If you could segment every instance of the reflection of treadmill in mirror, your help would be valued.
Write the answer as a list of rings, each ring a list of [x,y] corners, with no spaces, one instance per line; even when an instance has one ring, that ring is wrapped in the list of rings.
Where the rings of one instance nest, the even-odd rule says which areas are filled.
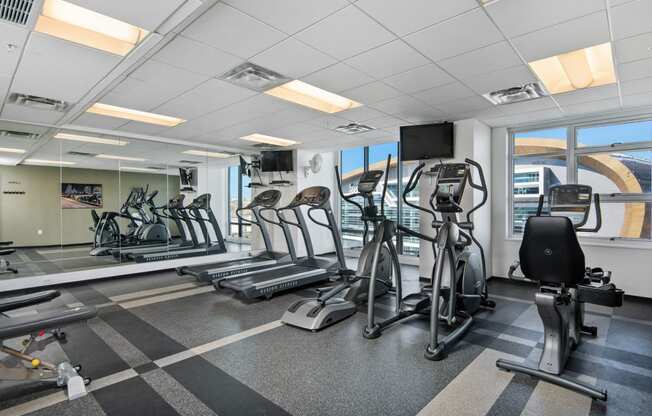
[[[182,275],[191,275],[202,281],[208,282],[233,275],[262,269],[284,263],[296,262],[296,254],[288,226],[282,222],[277,222],[262,215],[263,211],[275,211],[275,207],[281,198],[281,192],[277,190],[267,190],[254,197],[252,201],[246,206],[236,210],[235,214],[245,223],[253,224],[259,228],[266,250],[254,256],[245,258],[192,266],[185,266],[177,268],[177,274]],[[281,226],[288,246],[288,254],[273,251],[270,236],[265,221]],[[243,210],[251,212],[252,218],[247,218],[242,215]]]
[[[186,208],[176,210],[187,225],[189,224],[189,231],[193,234],[194,228],[191,221],[195,221],[199,226],[203,237],[203,242],[197,244],[192,247],[172,247],[174,246],[161,247],[158,251],[141,253],[134,252],[127,255],[128,258],[139,263],[174,259],[188,257],[226,253],[226,248],[225,243],[219,226],[210,205],[210,194],[203,194],[195,198]],[[206,223],[209,223],[213,229],[216,237],[216,241],[212,241]],[[207,217],[202,216],[202,211],[206,212]]]
[[[261,297],[269,298],[276,292],[292,289],[326,280],[341,271],[346,263],[340,244],[335,243],[337,260],[333,260],[315,257],[313,248],[305,220],[301,211],[302,206],[308,207],[308,217],[315,223],[329,229],[334,240],[339,242],[340,236],[330,202],[330,191],[327,187],[316,186],[307,188],[297,194],[289,204],[276,210],[279,220],[284,223],[299,228],[302,234],[306,248],[307,255],[294,263],[281,265],[258,271],[244,273],[213,281],[213,285],[218,289],[228,288],[249,299]],[[314,218],[313,212],[317,210],[324,212],[327,222],[322,222]],[[294,211],[296,222],[287,219],[284,214],[288,211]]]

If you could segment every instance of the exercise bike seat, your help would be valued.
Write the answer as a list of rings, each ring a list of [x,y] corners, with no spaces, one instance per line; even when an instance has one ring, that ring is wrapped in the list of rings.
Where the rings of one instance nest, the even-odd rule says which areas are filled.
[[[60,292],[55,290],[47,290],[49,291],[44,291],[25,295],[10,297],[0,299],[0,313],[46,302],[50,301],[60,296]]]
[[[97,312],[96,308],[83,306],[71,309],[66,309],[42,312],[34,315],[0,318],[0,340],[8,339],[38,332],[50,329],[56,329],[69,324],[88,320],[96,316]]]

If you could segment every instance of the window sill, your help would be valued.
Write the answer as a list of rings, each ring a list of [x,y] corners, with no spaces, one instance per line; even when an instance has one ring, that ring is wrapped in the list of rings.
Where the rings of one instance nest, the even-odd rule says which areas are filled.
[[[579,238],[580,244],[584,246],[619,248],[624,248],[646,250],[652,250],[652,241],[650,240],[635,241],[627,240],[612,240],[600,238]],[[522,238],[511,236],[505,238],[505,241],[516,242],[520,242]]]

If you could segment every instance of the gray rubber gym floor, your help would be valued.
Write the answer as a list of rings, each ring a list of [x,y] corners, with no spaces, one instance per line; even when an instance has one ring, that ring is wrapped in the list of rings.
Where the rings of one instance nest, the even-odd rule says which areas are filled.
[[[311,290],[280,295],[268,301],[246,303],[226,293],[216,294],[211,286],[199,286],[192,280],[167,272],[98,282],[64,289],[58,305],[86,304],[99,306],[99,316],[86,324],[67,327],[68,341],[61,346],[51,343],[41,352],[45,356],[83,364],[84,374],[93,378],[89,396],[69,403],[62,391],[52,390],[21,398],[0,401],[0,415],[158,415],[430,415],[649,415],[652,396],[652,305],[629,298],[621,309],[592,309],[586,320],[599,326],[599,338],[587,339],[571,358],[568,375],[609,388],[609,402],[599,403],[569,391],[525,376],[497,371],[494,361],[502,356],[517,360],[534,360],[538,355],[543,331],[532,301],[534,288],[497,279],[491,280],[490,291],[497,303],[496,311],[479,313],[473,331],[442,362],[430,362],[423,357],[426,323],[417,318],[388,330],[377,340],[365,340],[361,335],[366,315],[362,312],[345,321],[316,334],[284,326],[278,320],[288,304]],[[387,296],[377,310],[386,315],[393,298]],[[416,271],[406,266],[406,272],[416,284]]]

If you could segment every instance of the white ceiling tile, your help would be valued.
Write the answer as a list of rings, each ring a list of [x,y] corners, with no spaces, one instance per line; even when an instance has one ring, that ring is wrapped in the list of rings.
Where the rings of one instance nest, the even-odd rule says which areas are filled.
[[[323,89],[337,93],[349,89],[372,82],[373,78],[343,63],[339,63],[314,73],[302,78],[302,80]]]
[[[410,96],[405,95],[393,98],[375,104],[374,107],[386,113],[410,122],[424,122],[437,120],[444,116],[442,112],[429,106],[423,102],[416,99]]]
[[[446,84],[453,82],[455,80],[444,71],[434,64],[429,64],[390,77],[383,80],[384,83],[388,84],[401,91],[408,94]]]
[[[463,82],[479,94],[483,94],[502,89],[518,86],[537,81],[536,77],[532,74],[528,67],[524,65],[519,65],[513,67],[469,78],[462,78]]]
[[[333,58],[293,38],[288,38],[255,56],[250,59],[250,61],[261,66],[275,71],[289,78],[298,78],[329,66],[338,62]]]
[[[347,124],[351,121],[345,118],[335,115],[329,115],[325,116],[319,118],[307,121],[306,124],[320,128],[325,129],[333,129],[340,125]]]
[[[162,23],[180,6],[186,1],[183,0],[140,0],[136,1],[128,0],[114,0],[108,1],[86,0],[67,0],[83,7],[148,30],[153,31]]]
[[[364,122],[368,120],[381,117],[386,115],[374,108],[366,106],[359,107],[343,111],[337,113],[338,116],[352,121],[359,122]]]
[[[270,47],[285,38],[285,34],[223,3],[218,3],[206,12],[194,22],[183,32],[184,36],[200,41],[224,51],[246,59]]]
[[[485,119],[482,121],[493,127],[503,127],[501,126],[509,127],[520,124],[541,122],[548,121],[557,120],[563,117],[563,113],[557,108],[550,109],[546,109],[532,112],[515,114],[512,115]]]
[[[590,46],[601,44],[610,41],[609,25],[607,19],[606,11],[602,10],[598,12],[514,38],[513,42],[516,48],[528,62],[576,50]]]
[[[154,60],[168,64],[189,71],[208,76],[216,76],[221,75],[244,61],[240,58],[222,51],[205,44],[179,35],[154,56]]]
[[[611,15],[614,34],[614,39],[621,39],[643,33],[652,31],[652,19],[649,18],[652,14],[652,3],[648,0],[637,0],[611,8]]]
[[[377,129],[386,129],[398,127],[403,125],[410,124],[402,119],[390,116],[384,116],[382,117],[376,118],[366,121],[366,124],[371,126]]]
[[[642,59],[652,58],[652,33],[646,33],[644,34],[616,41],[614,46],[617,63],[624,63]]]
[[[270,131],[270,135],[277,137],[285,138],[293,140],[303,141],[312,133],[320,129],[320,127],[305,123],[297,123],[295,124],[289,125],[275,129]]]
[[[493,107],[494,105],[481,96],[474,96],[444,103],[439,105],[438,108],[449,115],[453,115],[467,113],[474,111],[486,109]]]
[[[554,109],[558,107],[553,100],[549,97],[543,97],[543,98],[508,104],[499,106],[501,112],[507,115],[526,113],[544,110],[549,109]]]
[[[126,124],[126,120],[110,117],[88,113],[83,113],[78,117],[76,118],[73,124],[78,125],[89,127],[104,129],[114,129],[122,125]]]
[[[481,9],[476,9],[441,23],[429,27],[409,35],[404,38],[407,42],[422,52],[432,60],[437,61],[483,47],[502,40],[502,36],[494,25]]]
[[[632,95],[627,95],[623,96],[623,106],[628,107],[647,106],[652,105],[652,93],[647,93]]]
[[[30,37],[19,65],[11,90],[17,92],[76,102],[93,86],[109,72],[119,62],[120,57],[39,33],[33,32]]]
[[[473,76],[491,72],[506,68],[512,67],[522,63],[518,56],[507,42],[499,42],[455,57],[440,61],[439,65],[454,76],[460,78],[468,78]]]
[[[376,102],[395,97],[402,94],[401,92],[379,81],[371,83],[342,92],[342,95],[364,104],[372,104]]]
[[[619,64],[618,74],[621,81],[627,81],[636,79],[645,78],[649,77],[652,72],[652,58],[625,63],[620,65]]]
[[[295,37],[326,53],[339,59],[345,59],[357,54],[393,40],[396,37],[354,6],[350,6],[331,15],[310,27],[298,33]]]
[[[409,5],[399,1],[389,0],[359,0],[355,4],[369,14],[382,23],[387,28],[400,36],[416,31],[425,27],[453,17],[471,9],[478,7],[478,3],[473,0],[440,0],[436,1],[428,0],[411,0]]]
[[[469,97],[476,95],[471,89],[458,82],[456,82],[449,84],[429,89],[415,94],[415,97],[431,105],[436,107],[440,104],[458,99]]]
[[[617,98],[610,98],[601,100],[586,102],[572,105],[562,106],[562,108],[566,114],[574,116],[578,115],[596,113],[608,111],[616,110],[620,109],[620,100]]]
[[[167,127],[163,126],[132,121],[117,128],[117,130],[124,131],[132,133],[148,135],[156,135],[167,129]]]
[[[621,90],[623,95],[631,95],[643,93],[652,91],[652,77],[628,81],[621,82]]]
[[[0,22],[0,37],[2,40],[2,50],[0,50],[0,76],[12,76],[19,60],[23,49],[25,45],[27,36],[30,32],[21,26],[10,24]],[[10,50],[8,47],[9,44],[15,45],[16,49]]]
[[[378,79],[388,77],[418,67],[428,64],[429,62],[425,57],[406,44],[401,40],[396,40],[363,53],[346,60],[347,64]]]
[[[492,106],[492,107],[473,110],[466,112],[457,114],[449,120],[454,121],[474,118],[483,121],[487,119],[499,117],[504,115],[498,106]]]
[[[190,120],[223,107],[243,100],[258,93],[217,79],[210,79],[191,90],[159,106],[155,110],[164,114],[170,114]]]
[[[60,112],[43,110],[7,103],[4,107],[0,117],[7,119],[19,121],[41,123],[54,124],[62,118],[64,114]]]
[[[563,107],[583,103],[585,102],[602,100],[619,96],[618,95],[618,89],[617,84],[613,84],[590,88],[582,89],[561,94],[555,94],[554,97],[557,102]]]
[[[289,34],[293,34],[325,17],[341,8],[346,7],[349,3],[345,0],[331,0],[327,1],[319,0],[279,0],[269,1],[249,0],[226,0],[230,5],[276,28]]]
[[[496,23],[507,36],[511,37],[534,31],[549,26],[592,13],[605,8],[605,0],[549,0],[545,1],[537,0],[501,0],[487,5],[486,9]]]

